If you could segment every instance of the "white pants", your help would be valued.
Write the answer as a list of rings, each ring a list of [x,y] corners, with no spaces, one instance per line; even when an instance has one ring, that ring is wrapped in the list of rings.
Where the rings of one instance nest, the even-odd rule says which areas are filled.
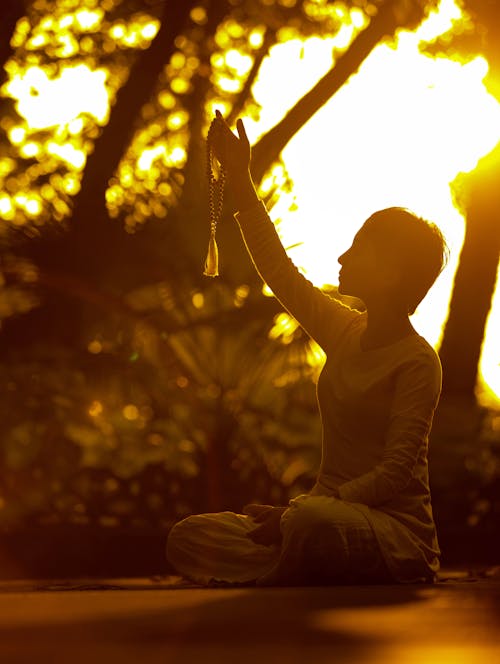
[[[283,538],[281,545],[267,546],[255,543],[246,536],[256,525],[252,517],[231,512],[213,513],[190,516],[175,525],[170,532],[167,543],[167,558],[177,571],[187,578],[204,585],[215,582],[238,583],[256,583],[260,585],[316,585],[321,584],[387,582],[391,580],[383,560],[376,538],[366,517],[351,504],[332,497],[303,495],[290,501],[289,508],[283,513],[280,526]]]

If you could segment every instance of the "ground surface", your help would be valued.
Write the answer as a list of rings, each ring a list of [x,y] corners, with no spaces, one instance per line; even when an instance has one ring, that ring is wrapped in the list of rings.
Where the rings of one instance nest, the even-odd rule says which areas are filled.
[[[442,581],[434,586],[349,586],[325,588],[207,589],[183,586],[171,578],[98,581],[56,582],[9,581],[0,584],[0,663],[5,664],[30,663],[143,664],[221,664],[227,662],[234,664],[324,664],[493,664],[500,661],[500,576],[498,568],[473,576],[455,572],[444,573]]]

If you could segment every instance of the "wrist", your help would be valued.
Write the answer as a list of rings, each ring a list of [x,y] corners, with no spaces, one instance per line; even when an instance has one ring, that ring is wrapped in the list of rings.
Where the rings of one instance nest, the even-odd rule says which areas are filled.
[[[233,193],[236,207],[239,211],[241,211],[252,208],[254,206],[260,201],[254,185],[249,170],[232,175],[229,179],[229,184]]]

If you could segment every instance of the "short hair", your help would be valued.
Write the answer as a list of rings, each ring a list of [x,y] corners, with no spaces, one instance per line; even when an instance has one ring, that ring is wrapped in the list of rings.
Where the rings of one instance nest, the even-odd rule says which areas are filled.
[[[396,256],[402,275],[402,286],[407,297],[408,311],[410,315],[414,313],[417,307],[444,268],[449,258],[449,248],[443,235],[437,225],[428,221],[405,208],[397,207],[392,207],[375,212],[365,223],[363,228],[369,231],[377,229],[376,238],[383,242],[382,248],[392,256]]]

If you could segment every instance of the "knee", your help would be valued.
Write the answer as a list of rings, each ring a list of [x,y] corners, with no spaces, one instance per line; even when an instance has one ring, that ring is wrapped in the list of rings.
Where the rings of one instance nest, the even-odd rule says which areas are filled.
[[[331,518],[321,499],[317,500],[315,496],[302,501],[293,503],[290,507],[284,514],[282,518],[282,530],[284,535],[293,536],[298,535],[302,538],[311,538],[315,539],[324,536],[326,530],[335,530],[335,523]]]
[[[302,569],[302,573],[306,575],[308,581],[314,584],[319,581],[329,582],[342,576],[346,571],[349,561],[348,545],[345,531],[341,524],[337,522],[330,504],[308,498],[307,500],[293,504],[283,517],[282,527],[285,545],[289,549],[300,551]]]
[[[311,544],[328,545],[328,548],[343,551],[346,547],[345,530],[341,521],[336,518],[335,509],[332,509],[331,501],[322,497],[310,497],[305,500],[293,504],[282,517],[282,529],[284,536],[293,539],[298,538]]]

